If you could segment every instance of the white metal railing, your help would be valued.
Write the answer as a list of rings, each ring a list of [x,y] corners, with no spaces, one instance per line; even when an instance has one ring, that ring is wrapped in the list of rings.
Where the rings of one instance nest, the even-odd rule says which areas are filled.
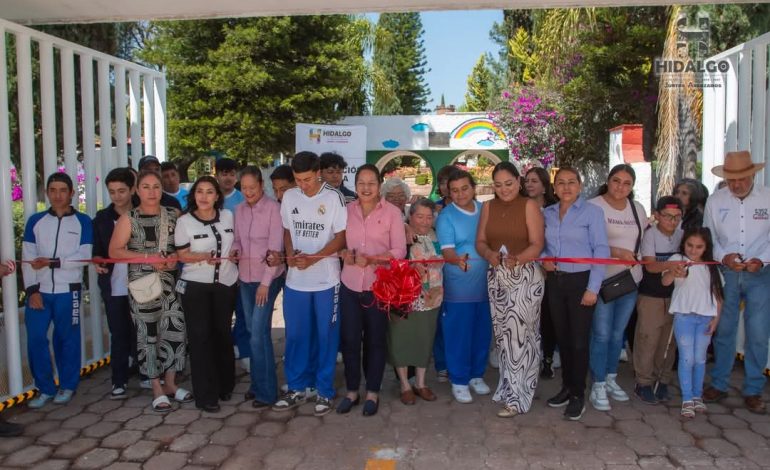
[[[736,150],[750,150],[754,162],[760,163],[770,161],[770,93],[768,93],[768,55],[770,40],[770,32],[707,59],[706,63],[726,61],[730,66],[726,73],[717,72],[704,72],[705,83],[721,83],[721,87],[708,87],[703,90],[703,141],[702,182],[712,191],[720,179],[709,171],[714,166],[722,163],[726,152]],[[766,185],[770,185],[770,170],[767,169],[760,173],[760,180]]]
[[[85,171],[86,213],[93,218],[97,209],[98,185],[103,185],[104,177],[112,168],[128,165],[128,136],[132,163],[135,167],[144,152],[154,154],[163,162],[166,158],[165,75],[160,72],[0,19],[0,259],[15,259],[15,249],[11,197],[11,143],[17,138],[19,142],[23,194],[24,221],[37,210],[38,170],[45,177],[57,170],[59,156],[63,156],[65,170],[76,182],[78,149],[82,150]],[[33,384],[24,382],[20,330],[20,310],[17,306],[18,288],[15,276],[7,276],[2,279],[3,316],[8,377],[7,394],[12,396],[21,393]],[[90,310],[87,316],[89,327],[81,320],[83,365],[104,357],[102,310],[94,267],[88,269],[90,292]],[[10,135],[10,106],[8,56],[9,36],[15,44],[18,111],[17,115],[18,135]],[[43,169],[37,169],[35,138],[40,133]],[[78,77],[80,86],[80,107],[76,106],[76,85]],[[56,60],[59,64],[60,89],[56,89]],[[57,142],[57,120],[62,132],[61,142]],[[97,119],[101,152],[96,146]],[[39,98],[35,100],[34,88],[39,82]],[[117,145],[112,147],[113,136]]]

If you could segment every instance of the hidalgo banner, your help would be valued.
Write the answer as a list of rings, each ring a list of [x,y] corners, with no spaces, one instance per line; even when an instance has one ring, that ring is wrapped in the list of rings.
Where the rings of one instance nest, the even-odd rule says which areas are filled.
[[[296,126],[296,152],[307,151],[313,152],[319,155],[325,152],[333,152],[342,156],[348,164],[343,176],[343,184],[348,188],[355,191],[354,179],[356,168],[366,162],[366,126],[358,126],[325,125],[315,124],[298,124]]]

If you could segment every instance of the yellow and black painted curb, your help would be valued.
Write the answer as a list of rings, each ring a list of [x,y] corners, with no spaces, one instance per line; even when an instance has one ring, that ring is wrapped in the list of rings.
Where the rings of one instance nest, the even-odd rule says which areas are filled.
[[[38,393],[37,389],[32,389],[12,397],[0,402],[0,412],[32,399]],[[110,357],[108,356],[81,368],[80,375],[82,377],[92,373],[98,369],[107,365],[110,363]],[[57,379],[55,383],[59,383]]]

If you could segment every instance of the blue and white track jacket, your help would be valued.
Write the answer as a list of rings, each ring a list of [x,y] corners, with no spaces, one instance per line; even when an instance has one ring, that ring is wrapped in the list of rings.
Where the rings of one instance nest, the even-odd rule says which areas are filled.
[[[34,214],[28,219],[23,237],[22,260],[31,261],[39,257],[44,257],[52,260],[49,266],[35,271],[27,262],[22,265],[25,290],[28,296],[35,292],[51,294],[64,293],[80,289],[83,278],[83,267],[88,263],[73,261],[92,258],[93,232],[91,218],[70,207],[69,213],[59,218],[52,209]]]

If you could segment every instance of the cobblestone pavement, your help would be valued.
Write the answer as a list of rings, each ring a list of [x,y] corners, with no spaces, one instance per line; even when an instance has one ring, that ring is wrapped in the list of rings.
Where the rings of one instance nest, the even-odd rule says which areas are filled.
[[[37,412],[22,406],[4,413],[5,418],[26,425],[23,437],[0,439],[0,468],[155,469],[333,469],[404,470],[564,468],[611,469],[728,468],[733,470],[770,467],[770,416],[753,415],[744,409],[737,387],[740,379],[737,372],[729,397],[721,404],[709,405],[709,413],[686,423],[679,420],[679,396],[675,396],[669,406],[648,406],[633,398],[628,403],[614,403],[611,412],[597,412],[589,407],[581,422],[564,421],[561,409],[548,409],[544,400],[557,391],[559,379],[541,381],[533,407],[530,413],[509,420],[495,417],[498,408],[489,397],[474,397],[473,404],[459,405],[451,399],[449,383],[428,382],[440,399],[407,407],[398,402],[398,388],[391,369],[386,370],[379,415],[363,418],[360,405],[347,415],[330,414],[317,419],[310,403],[290,412],[256,411],[242,398],[248,387],[248,376],[238,369],[240,375],[233,399],[214,414],[201,412],[189,403],[164,416],[154,413],[149,407],[151,392],[139,389],[135,380],[130,386],[130,398],[119,402],[105,399],[110,391],[109,370],[102,370],[83,380],[76,396],[66,407],[50,404]],[[628,365],[621,366],[620,383],[630,392],[633,373]],[[497,382],[497,372],[490,368],[486,377],[491,386]],[[338,366],[337,383],[343,393],[342,365]],[[282,339],[277,337],[276,347],[282,350]]]

